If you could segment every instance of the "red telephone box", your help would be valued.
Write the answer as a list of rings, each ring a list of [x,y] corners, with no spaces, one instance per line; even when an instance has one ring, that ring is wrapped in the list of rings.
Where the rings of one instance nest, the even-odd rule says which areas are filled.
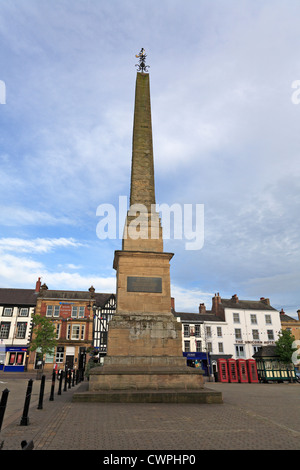
[[[228,372],[227,363],[226,359],[219,358],[217,361],[218,365],[218,380],[221,382],[228,382]]]
[[[237,367],[238,371],[239,381],[243,383],[248,382],[247,364],[245,359],[237,359]]]
[[[228,362],[228,366],[229,382],[238,382],[238,374],[236,360],[234,359],[228,359],[227,362]]]
[[[249,382],[253,383],[257,383],[259,382],[258,377],[256,361],[253,359],[247,359],[247,365]]]

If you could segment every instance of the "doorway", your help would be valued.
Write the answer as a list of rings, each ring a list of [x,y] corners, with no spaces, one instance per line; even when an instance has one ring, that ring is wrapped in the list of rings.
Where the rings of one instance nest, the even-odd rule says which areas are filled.
[[[69,355],[66,355],[66,361],[65,363],[66,369],[73,369],[74,361],[74,356],[72,355],[73,356]]]

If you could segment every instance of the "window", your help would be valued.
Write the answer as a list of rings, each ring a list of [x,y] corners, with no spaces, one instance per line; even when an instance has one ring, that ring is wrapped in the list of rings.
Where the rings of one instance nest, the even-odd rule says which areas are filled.
[[[257,324],[257,319],[256,314],[251,314],[250,316],[251,324]]]
[[[29,313],[29,309],[27,308],[20,308],[19,312],[19,316],[27,317]]]
[[[47,317],[52,316],[53,310],[53,306],[51,305],[47,305],[46,315]]]
[[[184,352],[190,352],[190,341],[184,341]]]
[[[8,364],[11,365],[22,365],[23,363],[24,357],[24,353],[20,353],[13,352],[9,354]]]
[[[72,325],[68,325],[67,338],[67,339],[76,340],[82,340],[84,339],[85,329],[85,325],[74,324]]]
[[[184,325],[184,337],[189,337],[190,335],[190,329],[189,325]]]
[[[202,342],[200,341],[196,341],[196,352],[202,352]]]
[[[60,310],[60,306],[58,305],[47,305],[47,309],[46,314],[47,317],[58,317],[59,315]]]
[[[239,313],[233,313],[233,322],[236,323],[240,323]]]
[[[61,347],[57,349],[55,360],[56,363],[63,363],[64,361],[64,349],[65,348]]]
[[[206,326],[206,335],[209,339],[212,335],[211,328],[210,326]]]
[[[45,355],[45,363],[53,363],[54,357],[54,348],[53,350]]]
[[[3,311],[3,314],[1,315],[9,317],[12,316],[13,310],[13,308],[11,307],[5,307]]]
[[[222,337],[222,327],[218,326],[217,329],[217,335],[218,337]]]
[[[272,324],[271,317],[271,315],[270,314],[266,314],[265,316],[265,320],[266,324]]]
[[[59,317],[60,310],[60,306],[58,305],[56,305],[54,306],[53,317]]]
[[[211,342],[207,342],[207,351],[211,353],[213,352],[212,345],[212,343]]]
[[[218,351],[219,353],[223,353],[224,352],[223,343],[218,343]]]
[[[71,334],[71,339],[75,340],[79,340],[80,338],[80,325],[72,325]]]
[[[252,334],[253,340],[259,340],[259,330],[255,329],[253,331],[252,329]]]
[[[72,308],[72,312],[71,314],[72,318],[84,318],[84,314],[85,308],[84,306],[73,306]]]
[[[26,335],[27,323],[25,322],[19,322],[17,323],[16,334],[16,338],[19,339],[24,339]]]
[[[237,340],[241,340],[242,338],[241,329],[235,329],[235,339]]]
[[[79,339],[84,340],[85,338],[85,325],[81,325],[81,338]]]
[[[60,331],[61,327],[60,323],[57,323],[56,326],[56,339],[59,339],[60,337]]]
[[[195,324],[195,336],[199,337],[200,336],[201,336],[200,324]]]
[[[244,346],[238,345],[235,346],[236,353],[236,357],[241,358],[243,358],[245,354],[244,353]]]
[[[274,340],[274,335],[273,330],[267,330],[268,341],[269,340]]]
[[[10,326],[10,322],[1,322],[0,327],[0,339],[8,339],[9,335]]]

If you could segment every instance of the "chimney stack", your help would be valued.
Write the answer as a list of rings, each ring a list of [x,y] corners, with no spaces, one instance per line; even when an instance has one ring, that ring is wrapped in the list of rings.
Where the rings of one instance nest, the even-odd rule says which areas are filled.
[[[260,300],[262,302],[266,304],[266,305],[270,305],[270,301],[269,298],[267,298],[261,297]]]
[[[236,303],[238,303],[239,300],[237,294],[235,294],[232,296],[232,300]]]
[[[36,293],[40,292],[41,286],[41,279],[39,276],[37,283],[36,281],[36,285],[35,292],[38,292]]]
[[[175,313],[175,298],[173,297],[171,297],[171,311],[174,311]]]
[[[92,297],[96,296],[94,295],[95,293],[95,289],[92,285],[89,289],[89,291],[91,295],[91,297]]]
[[[199,313],[201,314],[205,314],[206,312],[206,307],[204,303],[200,303],[199,306]]]
[[[300,309],[298,309],[297,312],[298,314],[298,318],[300,322]]]
[[[283,309],[283,307],[280,312],[280,315],[284,315],[285,313]]]
[[[221,305],[220,307],[221,302],[221,298],[219,294],[220,293],[215,293],[214,297],[212,299],[212,313],[216,315],[220,316],[220,314],[222,310]]]

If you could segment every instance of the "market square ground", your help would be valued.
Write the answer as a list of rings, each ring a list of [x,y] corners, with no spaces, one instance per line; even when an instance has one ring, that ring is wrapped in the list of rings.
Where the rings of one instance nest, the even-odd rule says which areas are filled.
[[[35,450],[54,450],[149,451],[153,452],[161,450],[179,452],[196,450],[298,450],[300,446],[300,385],[296,383],[269,384],[243,383],[206,383],[206,387],[214,390],[221,391],[223,395],[223,404],[169,404],[76,403],[72,402],[72,394],[82,388],[87,387],[87,382],[80,383],[58,395],[56,386],[53,401],[49,401],[51,379],[47,377],[43,406],[42,410],[37,409],[39,381],[34,380],[34,392],[29,411],[29,425],[20,426],[28,378],[14,377],[8,373],[0,373],[0,394],[7,387],[10,391],[7,408],[0,434],[0,442],[3,442],[3,450],[21,450],[21,440],[33,441]]]

